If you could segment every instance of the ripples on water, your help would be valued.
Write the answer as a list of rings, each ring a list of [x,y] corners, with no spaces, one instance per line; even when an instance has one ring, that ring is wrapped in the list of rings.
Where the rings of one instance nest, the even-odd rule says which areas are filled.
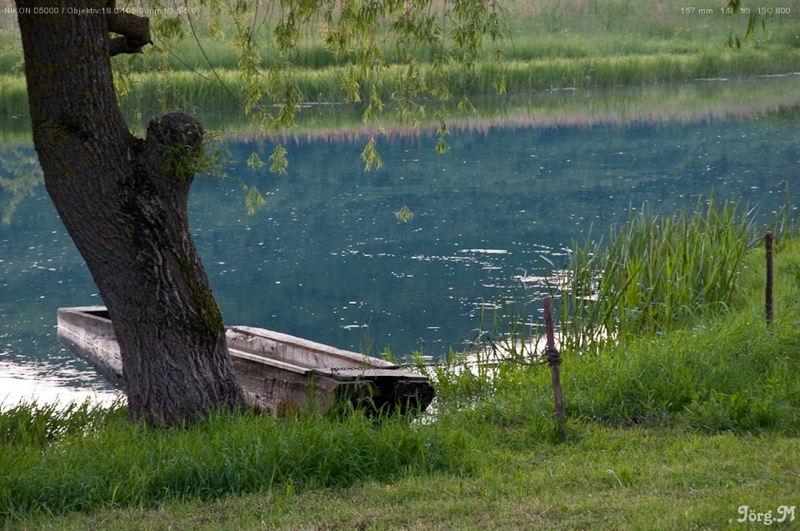
[[[758,119],[582,127],[492,127],[479,131],[465,131],[450,138],[451,152],[442,158],[433,154],[434,140],[397,137],[392,144],[379,145],[385,164],[382,170],[365,175],[359,156],[363,144],[308,140],[289,145],[290,171],[286,176],[239,170],[241,180],[257,184],[266,195],[266,205],[254,216],[246,216],[241,188],[230,181],[197,180],[190,199],[191,229],[227,323],[260,326],[352,350],[378,352],[388,347],[399,357],[418,349],[435,358],[475,337],[479,316],[512,297],[536,312],[549,266],[563,266],[572,239],[603,234],[608,223],[622,221],[646,203],[663,214],[694,205],[700,197],[737,198],[760,206],[765,217],[783,203],[785,182],[800,183],[800,129],[795,118],[778,113]],[[0,226],[0,398],[6,405],[35,394],[40,400],[81,398],[89,394],[105,400],[117,396],[96,374],[57,345],[55,328],[56,308],[99,303],[93,282],[41,186],[19,202],[9,224]],[[244,161],[255,148],[269,152],[271,146],[231,145],[236,158]],[[406,223],[393,214],[406,204],[415,215]],[[9,193],[0,190],[0,207],[7,204]],[[0,157],[13,156],[1,148]]]
[[[98,380],[82,363],[78,368],[65,359],[60,364],[55,360],[38,363],[27,360],[11,360],[10,352],[0,352],[0,392],[0,410],[15,406],[20,403],[59,404],[67,404],[71,402],[83,403],[86,399],[96,403],[109,405],[119,398],[121,393],[110,389],[106,383]]]

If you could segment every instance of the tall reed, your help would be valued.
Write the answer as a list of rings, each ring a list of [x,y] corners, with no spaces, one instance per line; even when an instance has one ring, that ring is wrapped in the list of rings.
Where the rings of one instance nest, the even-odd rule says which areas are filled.
[[[738,297],[740,267],[744,256],[755,242],[753,210],[744,209],[736,202],[718,203],[712,199],[705,204],[699,200],[692,212],[684,208],[679,214],[670,216],[654,215],[646,206],[624,226],[611,226],[605,238],[598,241],[589,238],[582,244],[573,244],[569,264],[551,283],[551,289],[559,292],[562,339],[565,348],[581,350],[609,339],[651,331],[665,332],[729,308]]]
[[[28,114],[28,104],[25,77],[21,74],[0,74],[0,116],[15,116]]]

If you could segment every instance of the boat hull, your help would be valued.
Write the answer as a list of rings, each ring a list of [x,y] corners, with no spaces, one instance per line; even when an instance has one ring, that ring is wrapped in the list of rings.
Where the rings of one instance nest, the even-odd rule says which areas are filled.
[[[324,414],[338,407],[364,409],[370,414],[381,413],[391,414],[407,410],[422,411],[429,405],[435,393],[427,377],[402,368],[390,362],[261,328],[235,326],[226,328],[226,337],[235,375],[249,405],[260,411],[272,411],[280,415],[311,410]],[[113,325],[104,306],[89,306],[58,309],[58,339],[73,354],[84,360],[116,388],[125,390],[124,368]]]

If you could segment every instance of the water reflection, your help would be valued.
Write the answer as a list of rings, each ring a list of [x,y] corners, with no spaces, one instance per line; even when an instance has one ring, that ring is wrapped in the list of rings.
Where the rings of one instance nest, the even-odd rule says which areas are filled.
[[[43,176],[34,151],[29,149],[12,148],[0,158],[0,188],[3,192],[4,199],[0,205],[0,219],[3,225],[9,225],[18,205],[25,197],[33,194],[35,190],[43,184]]]
[[[247,215],[239,182],[201,179],[193,187],[190,202],[191,228],[227,323],[260,326],[357,351],[390,349],[400,357],[418,349],[435,358],[473,338],[480,314],[496,307],[509,295],[535,308],[544,291],[542,266],[564,264],[571,241],[591,233],[600,236],[609,222],[623,221],[646,202],[655,211],[668,213],[713,195],[718,199],[737,197],[760,208],[765,218],[783,204],[785,183],[800,184],[800,119],[785,109],[766,116],[681,122],[538,126],[518,121],[514,127],[491,125],[464,129],[449,139],[451,151],[444,157],[433,154],[434,143],[423,135],[399,136],[378,144],[386,165],[379,171],[365,174],[359,156],[364,144],[357,138],[336,143],[324,135],[290,140],[290,172],[283,176],[239,168],[236,177],[265,191],[266,205],[254,216]],[[8,403],[16,397],[54,393],[64,397],[64,388],[80,388],[93,394],[109,388],[88,368],[58,346],[54,327],[57,307],[100,303],[94,284],[41,186],[24,184],[22,194],[7,186],[0,187],[0,205],[12,205],[13,213],[0,228],[0,382]],[[271,153],[270,142],[231,144],[235,159],[245,161],[253,150]],[[31,147],[0,150],[5,165],[32,158]],[[415,216],[401,222],[394,214],[405,204]]]
[[[513,278],[534,279],[546,263],[563,264],[570,241],[587,233],[592,225],[599,237],[609,222],[622,221],[647,202],[655,212],[671,212],[713,195],[718,199],[741,197],[767,215],[783,204],[785,183],[799,159],[796,122],[777,118],[736,121],[724,120],[687,124],[667,123],[626,126],[494,128],[463,133],[451,139],[451,152],[445,157],[436,156],[424,138],[406,138],[380,146],[387,162],[383,170],[366,175],[360,170],[359,143],[336,144],[322,137],[299,141],[290,147],[291,173],[283,177],[244,172],[243,179],[271,187],[264,211],[249,219],[233,208],[235,189],[193,196],[203,212],[215,212],[213,218],[198,215],[193,225],[203,256],[229,254],[224,264],[211,262],[208,269],[228,322],[254,323],[356,350],[362,346],[366,326],[377,347],[390,346],[397,355],[420,349],[435,356],[469,338],[482,309],[499,299],[501,291],[521,290],[529,301],[537,300],[544,290],[543,284],[529,281],[520,286]],[[393,213],[405,203],[416,216],[407,222],[398,221]],[[253,145],[235,146],[241,159]]]
[[[41,363],[33,364],[21,361],[12,361],[5,359],[9,352],[0,352],[0,396],[0,410],[9,408],[21,403],[56,404],[66,405],[72,402],[82,403],[87,400],[96,403],[109,405],[121,397],[120,392],[109,389],[107,385],[93,377],[85,367],[74,367],[67,363],[56,365],[49,363]]]

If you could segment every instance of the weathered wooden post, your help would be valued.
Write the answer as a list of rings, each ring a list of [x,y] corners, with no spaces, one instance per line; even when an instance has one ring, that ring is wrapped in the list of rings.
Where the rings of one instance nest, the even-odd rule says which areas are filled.
[[[772,232],[766,232],[765,236],[766,258],[766,276],[765,299],[766,321],[768,327],[773,323],[773,243],[774,237]]]
[[[547,360],[551,370],[555,407],[555,414],[559,435],[563,441],[566,437],[565,425],[566,421],[560,377],[560,368],[561,360],[559,352],[555,346],[552,301],[551,296],[545,296],[543,300],[547,347],[546,345]]]

